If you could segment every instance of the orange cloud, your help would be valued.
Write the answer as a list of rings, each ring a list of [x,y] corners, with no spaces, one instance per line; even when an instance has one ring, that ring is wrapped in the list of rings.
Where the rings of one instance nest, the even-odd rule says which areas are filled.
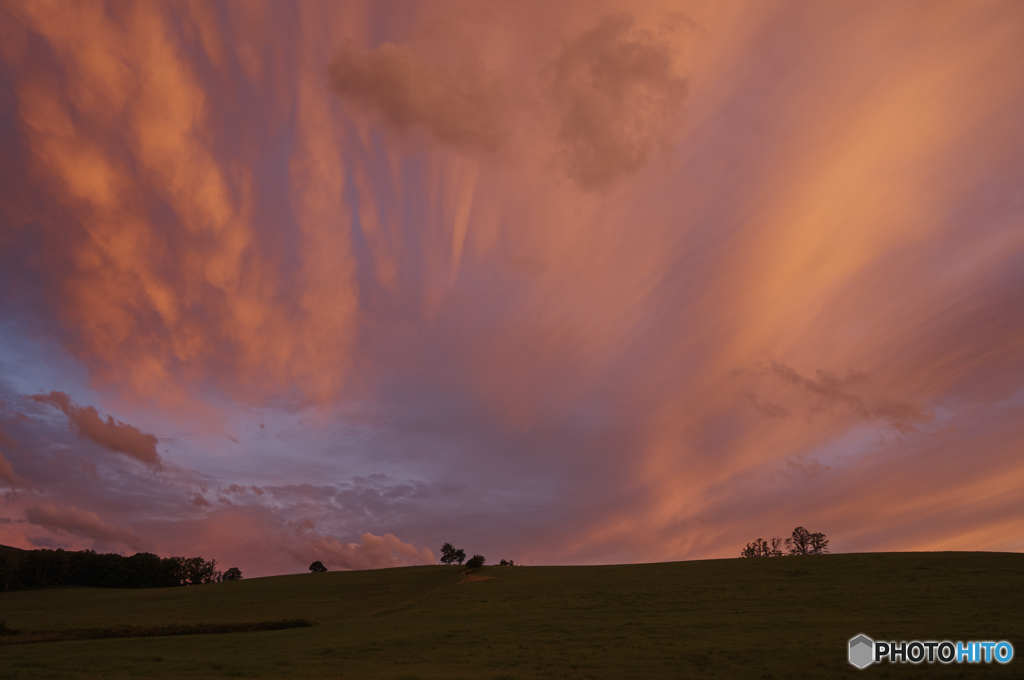
[[[651,1],[616,12],[615,3],[431,3],[392,17],[384,6],[309,2],[285,18],[273,4],[231,5],[216,13],[193,3],[179,15],[155,4],[126,4],[116,17],[101,6],[35,3],[14,8],[0,50],[17,101],[3,228],[3,279],[25,304],[18,312],[84,362],[96,387],[182,418],[233,400],[248,406],[321,409],[302,429],[341,467],[364,451],[368,460],[495,491],[495,520],[521,537],[523,553],[536,561],[727,556],[748,539],[807,523],[833,532],[836,547],[1015,546],[999,532],[1019,526],[1002,480],[1018,480],[1020,466],[1009,454],[1020,409],[1022,256],[1019,63],[1024,36],[1018,7],[938,2],[926,14],[894,5],[782,7]],[[157,460],[147,435],[65,401],[98,438],[128,437],[128,455]],[[355,565],[364,553],[410,560],[416,549],[291,538],[299,556],[312,544]],[[560,527],[525,532],[499,508],[517,493],[541,517],[558,516]],[[358,447],[335,449],[337,418],[366,428]],[[236,554],[258,555],[262,520],[241,519],[248,536]],[[411,505],[405,539],[434,535]],[[276,460],[290,471],[300,445],[284,442]],[[957,450],[971,452],[971,475],[957,471]],[[871,528],[895,516],[899,538]],[[241,434],[235,461],[257,457]],[[308,475],[327,474],[317,458]]]
[[[59,283],[62,319],[72,332],[74,351],[93,363],[98,373],[132,390],[170,400],[181,396],[173,376],[193,376],[224,365],[249,378],[245,389],[258,391],[293,378],[315,380],[324,373],[305,363],[308,355],[302,327],[276,297],[275,274],[253,250],[251,180],[245,163],[218,158],[209,98],[202,82],[203,64],[189,61],[162,8],[141,4],[127,6],[122,21],[115,21],[98,6],[71,8],[40,4],[18,10],[24,29],[49,44],[73,88],[65,89],[51,78],[25,72],[18,82],[19,113],[34,170],[60,206],[72,213],[81,230],[51,232],[51,247],[64,251],[64,259],[45,264],[55,268],[67,263],[71,268]],[[202,12],[196,23],[207,28],[210,18]],[[78,38],[87,29],[94,38],[84,41]],[[211,56],[218,54],[215,44],[208,43]],[[319,309],[327,300],[312,301]]]
[[[432,563],[435,559],[430,550],[412,545],[391,534],[378,535],[364,531],[358,541],[348,542],[315,530],[309,522],[288,522],[265,508],[254,506],[236,506],[212,512],[201,519],[176,522],[161,522],[150,525],[150,530],[159,532],[164,550],[173,553],[197,553],[216,558],[223,565],[242,565],[246,572],[260,575],[304,571],[313,560],[320,560],[330,569],[369,569]],[[274,546],[272,553],[265,550],[268,542]]]
[[[361,534],[359,542],[342,542],[333,537],[323,536],[310,537],[303,545],[289,547],[290,552],[298,559],[312,561],[319,558],[330,569],[364,569],[425,564],[431,564],[437,560],[428,548],[419,548],[402,541],[392,534],[376,535],[368,532]]]

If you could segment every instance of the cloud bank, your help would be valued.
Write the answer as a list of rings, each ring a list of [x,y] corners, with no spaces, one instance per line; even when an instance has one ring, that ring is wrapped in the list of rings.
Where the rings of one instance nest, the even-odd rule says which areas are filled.
[[[1020,550],[1024,385],[1024,267],[1021,49],[1024,28],[1019,3],[899,5],[842,3],[764,6],[686,1],[523,3],[500,6],[452,0],[434,3],[261,3],[169,9],[149,3],[7,6],[0,41],[0,136],[7,151],[0,170],[0,337],[3,458],[24,483],[4,490],[0,542],[101,540],[60,530],[59,509],[72,507],[160,552],[205,550],[252,573],[302,569],[316,552],[349,567],[412,563],[446,540],[517,562],[600,562],[730,556],[754,536],[783,533],[798,524],[823,528],[837,550],[962,548]],[[289,548],[278,555],[259,537],[269,532]],[[54,426],[50,406],[61,410],[75,427]]]

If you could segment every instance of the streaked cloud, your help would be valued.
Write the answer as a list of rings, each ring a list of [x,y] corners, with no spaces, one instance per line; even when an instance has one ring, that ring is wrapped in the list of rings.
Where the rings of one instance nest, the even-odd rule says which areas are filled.
[[[341,567],[414,563],[444,540],[526,562],[584,562],[730,556],[748,539],[805,525],[830,531],[836,550],[943,548],[1024,549],[1013,492],[1020,480],[1024,315],[1024,157],[1021,8],[1017,3],[900,5],[649,2],[479,3],[455,0],[429,3],[186,3],[173,11],[153,3],[9,4],[0,30],[1,136],[6,152],[0,189],[0,340],[1,477],[24,481],[4,494],[0,542],[98,540],[59,529],[62,507],[96,515],[81,525],[128,531],[158,552],[209,552],[252,573],[300,569],[327,554]],[[32,507],[50,509],[48,526],[23,521]]]

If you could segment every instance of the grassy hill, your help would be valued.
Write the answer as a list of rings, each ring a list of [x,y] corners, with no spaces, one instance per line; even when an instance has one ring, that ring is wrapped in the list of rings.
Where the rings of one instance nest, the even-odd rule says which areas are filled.
[[[723,560],[615,566],[486,568],[468,582],[457,567],[424,567],[284,576],[205,586],[161,589],[57,589],[0,593],[0,619],[18,635],[0,635],[0,677],[9,678],[407,678],[686,678],[893,677],[1024,677],[1024,555],[991,553],[885,553],[763,560]],[[878,665],[858,672],[846,663],[846,640],[860,631],[878,639],[1009,639],[1020,657],[1007,666]],[[235,624],[258,624],[286,619],[306,619],[314,626],[244,632],[32,642],[22,640],[97,635],[114,629],[118,634],[231,630]]]

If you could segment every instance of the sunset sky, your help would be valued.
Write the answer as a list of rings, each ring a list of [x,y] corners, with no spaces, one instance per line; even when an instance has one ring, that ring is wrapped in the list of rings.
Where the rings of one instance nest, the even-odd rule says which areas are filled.
[[[303,570],[316,558],[333,570],[434,562],[441,542],[527,564],[580,564],[732,557],[753,537],[788,534],[798,524],[829,533],[834,551],[1024,549],[1024,3],[971,1],[389,2],[25,2],[0,4],[0,544],[204,556],[251,576]]]

